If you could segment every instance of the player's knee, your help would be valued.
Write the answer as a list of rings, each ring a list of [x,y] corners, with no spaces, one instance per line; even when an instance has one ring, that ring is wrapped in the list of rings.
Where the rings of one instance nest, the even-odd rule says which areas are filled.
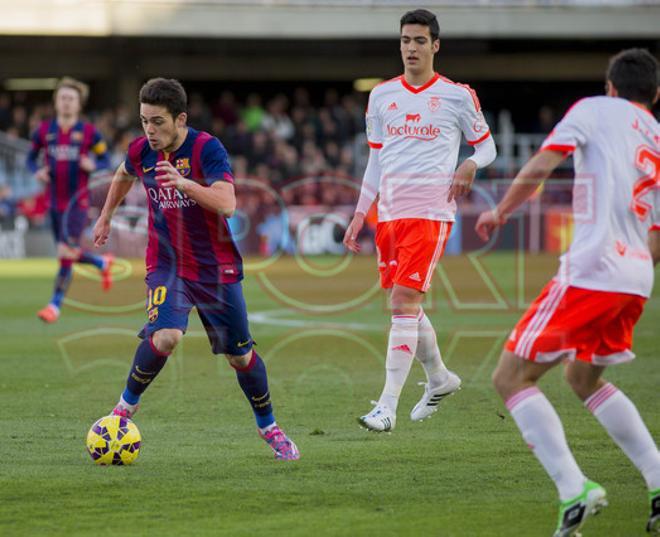
[[[501,397],[505,399],[508,395],[510,383],[510,379],[508,375],[506,375],[502,367],[498,365],[493,372],[491,376],[491,380],[494,387],[496,391]]]
[[[175,329],[161,329],[154,333],[152,337],[152,342],[158,351],[165,354],[171,354],[181,339],[183,335],[182,331]]]
[[[519,391],[531,383],[535,383],[537,378],[533,375],[525,368],[521,358],[504,349],[498,364],[492,375],[492,382],[495,389],[502,399],[506,400]]]
[[[57,247],[57,255],[59,259],[73,260],[78,259],[79,253],[78,249],[69,246],[63,243],[59,243]]]
[[[401,286],[395,286],[392,291],[391,298],[392,313],[402,315],[416,315],[419,311],[421,302],[423,298],[423,293],[414,289]]]
[[[564,369],[564,376],[567,382],[575,394],[582,400],[586,399],[597,389],[598,379],[591,376],[583,369],[569,365]]]
[[[241,369],[247,367],[251,360],[253,351],[251,350],[244,355],[235,355],[225,354],[225,357],[228,361],[232,367]]]

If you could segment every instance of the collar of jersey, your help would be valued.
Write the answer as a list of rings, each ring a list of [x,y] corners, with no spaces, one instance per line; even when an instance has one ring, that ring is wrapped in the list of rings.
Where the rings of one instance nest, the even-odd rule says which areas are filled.
[[[186,136],[182,145],[175,151],[171,153],[167,154],[167,158],[171,158],[174,155],[176,155],[188,149],[188,145],[192,143],[194,138],[197,131],[188,125],[187,127],[188,130]]]
[[[409,84],[405,79],[405,75],[401,75],[400,80],[404,88],[414,94],[418,94],[424,91],[434,84],[441,76],[435,71],[434,74],[426,83],[419,87],[415,87]]]
[[[640,103],[635,101],[629,101],[632,105],[638,108],[644,112],[650,115],[655,119],[655,117],[653,114],[647,107]]]

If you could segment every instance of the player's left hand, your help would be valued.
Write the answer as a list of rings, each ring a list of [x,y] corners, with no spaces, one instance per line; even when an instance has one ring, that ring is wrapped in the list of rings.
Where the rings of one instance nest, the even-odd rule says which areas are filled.
[[[470,192],[474,181],[477,169],[476,163],[470,159],[466,159],[458,168],[455,173],[453,180],[448,193],[447,202],[451,202],[453,200],[466,195]]]
[[[170,161],[158,161],[155,168],[156,172],[156,179],[161,182],[161,187],[173,187],[181,192],[185,192],[187,185],[195,182],[188,179],[184,178],[172,164]]]
[[[87,155],[82,155],[80,158],[79,165],[82,170],[87,173],[91,173],[96,170],[96,166],[95,162],[92,158]]]
[[[95,247],[98,248],[104,245],[107,241],[110,234],[111,228],[111,223],[109,219],[102,214],[98,219],[93,229],[93,239]]]

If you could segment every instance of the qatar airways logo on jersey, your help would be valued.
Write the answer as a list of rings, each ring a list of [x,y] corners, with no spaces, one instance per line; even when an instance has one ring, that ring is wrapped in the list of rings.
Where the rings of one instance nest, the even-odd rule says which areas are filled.
[[[187,195],[172,187],[162,188],[157,188],[149,187],[147,190],[149,197],[154,203],[157,203],[160,210],[167,209],[177,209],[191,207],[197,205],[196,201],[190,199]]]
[[[58,161],[75,161],[79,159],[80,153],[80,147],[76,145],[69,145],[61,144],[59,145],[49,146],[48,151],[49,156],[54,159]]]
[[[419,113],[406,114],[403,125],[391,124],[387,124],[386,128],[388,136],[395,137],[399,137],[409,139],[415,139],[425,141],[433,141],[440,135],[441,129],[431,123],[425,124],[422,121],[422,115]]]

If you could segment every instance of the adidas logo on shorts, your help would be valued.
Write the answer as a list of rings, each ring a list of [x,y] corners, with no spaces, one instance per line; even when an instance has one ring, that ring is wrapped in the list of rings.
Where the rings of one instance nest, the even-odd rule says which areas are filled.
[[[414,281],[421,282],[421,278],[419,272],[416,272],[409,276],[409,280],[410,279]]]

